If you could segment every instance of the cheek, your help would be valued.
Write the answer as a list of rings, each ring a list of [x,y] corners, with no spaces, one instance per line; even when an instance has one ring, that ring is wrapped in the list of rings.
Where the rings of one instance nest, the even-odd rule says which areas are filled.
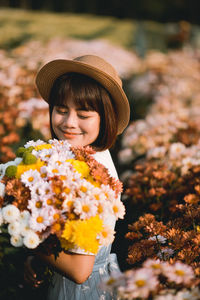
[[[96,118],[98,119],[92,121],[90,125],[88,125],[88,128],[90,128],[90,132],[92,132],[96,135],[100,134],[99,133],[100,127],[100,118]]]
[[[52,118],[51,123],[52,121],[52,127],[54,127],[58,125],[60,122],[61,124],[62,119],[61,121],[62,116],[58,115],[59,114],[52,113]]]

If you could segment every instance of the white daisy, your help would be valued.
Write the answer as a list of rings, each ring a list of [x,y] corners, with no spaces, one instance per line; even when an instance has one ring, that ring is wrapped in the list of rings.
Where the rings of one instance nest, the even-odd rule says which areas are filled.
[[[35,147],[36,146],[44,144],[47,144],[45,142],[39,139],[36,141],[31,140],[27,142],[24,146],[26,148],[30,147],[31,146]]]
[[[39,197],[41,198],[45,196],[50,197],[53,195],[52,187],[51,185],[51,181],[47,182],[43,181],[39,181],[39,182],[35,184],[35,185],[31,187],[31,198],[35,198]]]
[[[100,245],[108,246],[109,245],[113,242],[114,238],[115,231],[109,226],[104,225],[103,230],[102,230],[100,235],[99,236],[99,241]]]
[[[65,146],[63,146],[59,153],[60,153],[60,157],[64,158],[63,159],[63,161],[65,161],[69,159],[74,159],[75,157],[75,156],[72,151],[68,150],[70,151],[66,151]]]
[[[84,179],[83,179],[79,182],[80,184],[77,183],[75,186],[77,187],[77,191],[80,197],[84,197],[86,196],[91,197],[92,200],[93,196],[93,190],[95,191],[94,187],[91,183]]]
[[[74,202],[74,210],[75,214],[79,215],[80,219],[86,219],[96,215],[97,211],[97,207],[95,203],[91,201],[90,197],[87,197],[83,198],[77,198]]]
[[[27,210],[25,210],[20,213],[19,222],[22,223],[26,223],[27,224],[30,218],[30,212]]]
[[[21,247],[23,244],[23,238],[19,235],[17,236],[11,236],[10,241],[12,246],[13,245],[15,247]]]
[[[106,199],[104,192],[102,192],[101,188],[95,187],[91,187],[91,198],[92,196],[95,200],[100,201],[105,201]],[[108,202],[107,200],[106,202]]]
[[[42,202],[43,207],[53,206],[53,200],[54,196],[52,192],[51,194],[47,194],[39,198],[43,201]]]
[[[104,185],[102,184],[100,188],[101,188],[102,192],[103,193],[105,194],[105,198],[110,201],[113,201],[115,198],[115,192],[111,189],[109,185]]]
[[[162,264],[160,260],[158,259],[154,260],[152,259],[148,259],[143,263],[143,267],[151,270],[151,272],[152,270],[155,275],[156,273],[156,275],[161,273],[162,269]]]
[[[74,173],[74,171],[72,171],[71,166],[70,167],[69,163],[64,163],[62,171],[61,177],[60,177],[63,182],[63,185],[69,187],[74,190],[75,189],[79,190],[78,189],[79,184],[80,185],[82,180],[79,173]]]
[[[60,175],[65,175],[66,171],[66,165],[59,165],[59,163],[51,161],[50,161],[47,166],[46,169],[47,173],[47,177],[52,177],[59,174]]]
[[[58,152],[53,149],[51,149],[52,151],[50,157],[49,161],[50,160],[52,164],[57,163],[59,165],[65,162],[65,161],[62,156],[61,156],[59,152]]]
[[[31,169],[25,172],[21,175],[21,181],[26,185],[24,186],[30,187],[34,185],[34,184],[38,184],[41,180],[42,181],[40,174],[37,170],[33,170]]]
[[[148,297],[149,293],[157,288],[158,282],[157,278],[154,276],[152,271],[144,268],[142,268],[140,269],[135,271],[133,276],[130,276],[127,281],[127,286],[126,288],[130,294],[133,298],[133,299],[138,297],[139,298],[144,298]]]
[[[77,188],[78,184],[77,186],[76,182],[70,180],[68,176],[68,174],[64,180],[64,177],[62,177],[63,179],[63,189],[62,196],[67,198],[70,196],[68,195],[73,195],[75,197],[77,196],[77,192],[79,189]]]
[[[47,176],[47,167],[46,166],[42,166],[40,169],[40,175],[43,180],[46,181],[48,177]]]
[[[49,140],[49,143],[54,145],[53,146],[54,150],[55,148],[56,153],[57,151],[63,154],[63,156],[69,159],[69,158],[73,158],[76,156],[70,151],[71,147],[70,143],[66,140],[61,140],[63,141],[59,140],[59,141],[55,139],[53,140]]]
[[[23,223],[23,221],[20,225],[20,233],[23,237],[27,235],[31,229],[30,230],[29,223]]]
[[[74,206],[74,203],[75,195],[73,195],[70,191],[70,194],[69,195],[65,195],[65,199],[62,204],[63,211],[66,212],[71,212]]]
[[[84,179],[81,178],[82,175],[78,172],[75,172],[72,166],[70,166],[70,170],[68,171],[67,175],[70,181],[72,181],[75,186],[79,186],[81,183],[82,185],[82,183]]]
[[[53,220],[53,215],[55,212],[55,211],[52,207],[48,206],[50,207],[40,208],[42,209],[37,209],[33,211],[29,221],[29,225],[32,230],[41,232],[42,231],[46,229],[46,228],[52,224]]]
[[[116,199],[116,197],[111,203],[112,214],[115,214],[113,215],[117,218],[115,219],[121,218],[119,219],[123,219],[123,218],[125,214],[125,208],[123,204],[120,199]]]
[[[21,226],[20,223],[21,222],[15,221],[13,222],[8,225],[8,233],[11,235],[16,236],[20,235]]]
[[[38,158],[39,158],[44,161],[48,161],[50,158],[53,150],[51,149],[53,148],[45,149],[44,147],[44,149],[36,151],[37,150],[33,150],[32,153],[33,154]]]
[[[169,149],[169,155],[171,159],[176,159],[180,157],[182,155],[183,155],[186,148],[184,144],[180,143],[172,143]]]
[[[15,206],[11,204],[8,205],[2,208],[2,211],[3,217],[5,221],[5,222],[10,223],[18,220],[20,215],[20,213],[19,209]]]
[[[194,273],[192,267],[188,265],[184,264],[180,262],[177,262],[173,265],[165,264],[163,270],[163,274],[167,277],[170,282],[174,282],[178,284],[187,284],[191,282],[191,281],[194,277]]]
[[[28,199],[28,204],[27,208],[30,210],[31,210],[32,213],[39,210],[37,209],[41,209],[43,206],[43,202],[39,196],[35,195],[34,194],[34,198],[33,195],[29,201]]]
[[[100,287],[103,291],[107,291],[111,293],[112,293],[114,289],[118,289],[120,286],[125,284],[124,275],[120,272],[116,272],[114,273],[112,272],[111,276],[107,277],[107,275],[104,280],[100,282]],[[107,270],[104,268],[100,268],[99,271],[100,275],[105,275],[106,272],[107,274]]]
[[[106,217],[110,216],[111,206],[110,202],[108,201],[98,200],[96,204],[97,206],[97,212],[99,216],[103,219],[106,219]]]
[[[26,247],[30,249],[34,249],[35,248],[40,244],[40,240],[38,236],[35,232],[30,230],[24,237],[23,242]]]
[[[20,233],[23,237],[30,229],[29,224],[30,215],[30,212],[26,210],[25,210],[21,212],[19,220],[20,226]]]

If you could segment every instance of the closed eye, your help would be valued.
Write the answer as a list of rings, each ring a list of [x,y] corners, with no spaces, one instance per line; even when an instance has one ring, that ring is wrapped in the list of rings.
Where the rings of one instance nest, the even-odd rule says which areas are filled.
[[[81,119],[86,119],[90,117],[91,116],[85,115],[79,115],[77,116]]]
[[[61,108],[56,108],[56,112],[63,115],[64,114],[68,113],[68,110]]]

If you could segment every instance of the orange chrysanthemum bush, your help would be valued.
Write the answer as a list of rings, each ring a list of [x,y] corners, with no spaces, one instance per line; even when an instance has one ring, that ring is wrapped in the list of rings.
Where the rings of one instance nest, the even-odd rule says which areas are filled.
[[[178,177],[178,169],[176,175],[171,176],[171,172],[166,172],[166,166],[160,166],[159,171],[155,169],[155,162],[151,168],[146,166],[138,167],[140,174],[137,176],[132,176],[131,181],[132,185],[134,180],[134,187],[132,186],[132,191],[136,192],[137,186],[139,196],[134,198],[135,207],[139,206],[141,216],[134,222],[128,226],[129,230],[125,237],[130,241],[127,260],[132,269],[121,274],[114,275],[104,282],[104,288],[114,290],[119,295],[120,299],[156,299],[160,300],[169,299],[200,299],[200,195],[200,166],[194,166],[189,169],[186,174]],[[144,210],[145,202],[141,203],[148,192],[150,195],[150,200],[147,199],[145,208]],[[151,193],[149,191],[150,184],[148,179],[152,178],[151,184],[153,185]],[[161,193],[160,182],[164,186]],[[146,188],[142,185],[146,181]],[[163,192],[167,188],[170,192]],[[126,190],[129,195],[131,190]],[[151,211],[153,213],[141,213]],[[161,171],[165,171],[163,175]]]
[[[34,139],[43,138],[44,136],[49,137],[48,112],[47,104],[42,106],[43,101],[38,99],[39,98],[34,81],[38,66],[37,63],[33,66],[27,61],[14,51],[10,51],[8,52],[1,50],[0,55],[1,82],[0,89],[0,163],[4,163],[15,158],[15,152],[18,147],[21,144],[25,143],[27,139]],[[42,128],[41,133],[39,133],[39,128]],[[43,118],[40,117],[42,113]],[[43,122],[41,125],[41,118]]]
[[[148,53],[144,61],[146,65],[146,72],[137,78],[133,84],[134,90],[151,91],[150,95],[153,99],[153,103],[144,119],[133,122],[127,129],[122,139],[122,149],[119,154],[119,160],[125,171],[122,175],[126,188],[123,196],[126,200],[127,212],[127,232],[125,236],[128,244],[127,248],[127,261],[131,270],[124,273],[120,279],[113,278],[112,288],[116,288],[122,299],[200,299],[199,281],[200,277],[200,253],[199,248],[200,230],[199,226],[200,220],[200,195],[199,190],[200,184],[199,180],[200,170],[200,121],[200,89],[197,83],[200,79],[199,71],[199,53],[191,49],[184,49],[180,51],[176,51],[165,54]],[[157,283],[150,278],[155,278],[151,274],[145,277],[142,273],[147,274],[146,265],[149,260],[158,261],[161,269],[169,266],[169,276],[173,276],[170,270],[171,266],[176,269],[175,273],[184,278],[189,267],[193,274],[193,280],[187,282],[187,287],[182,284],[169,284],[166,276],[157,276]],[[175,265],[183,264],[178,271]]]
[[[9,107],[7,103],[7,98],[2,95],[0,90],[0,162],[5,162],[15,157],[12,147],[13,144],[19,142],[20,138],[19,134],[17,132],[18,127],[14,121],[17,118],[18,114],[18,110],[13,106],[14,107]]]

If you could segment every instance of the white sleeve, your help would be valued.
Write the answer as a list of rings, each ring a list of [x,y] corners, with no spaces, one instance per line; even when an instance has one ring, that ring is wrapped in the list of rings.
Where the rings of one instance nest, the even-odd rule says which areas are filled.
[[[109,174],[113,177],[118,179],[118,175],[115,167],[111,156],[109,150],[107,150],[100,152],[96,152],[93,156],[98,162],[104,165],[108,170]]]

